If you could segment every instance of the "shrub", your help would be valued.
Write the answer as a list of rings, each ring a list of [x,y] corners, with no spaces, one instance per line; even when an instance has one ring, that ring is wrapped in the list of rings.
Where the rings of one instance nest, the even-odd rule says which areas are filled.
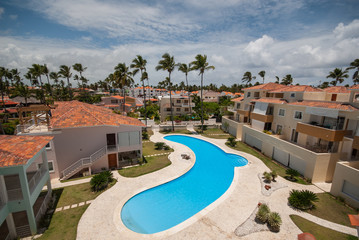
[[[142,139],[144,140],[148,140],[149,139],[149,135],[147,131],[143,131],[142,134]]]
[[[94,191],[100,191],[104,189],[108,186],[108,184],[114,180],[113,177],[113,175],[111,171],[104,171],[99,174],[92,177],[90,182],[91,188]]]
[[[235,147],[237,143],[234,137],[230,137],[226,140],[228,141],[226,142],[229,146],[234,147]]]
[[[267,222],[269,214],[270,214],[270,210],[267,204],[261,204],[259,207],[259,208],[256,214],[256,218],[261,222],[263,223]]]
[[[170,150],[170,147],[168,145],[164,145],[163,149],[166,150]]]
[[[291,176],[290,177],[291,180],[295,180],[294,176],[295,177],[296,177],[300,175],[300,173],[296,170],[290,168],[286,170],[286,174]]]
[[[200,128],[202,131],[206,131],[208,128],[208,126],[207,125],[203,125],[203,127],[201,124]]]
[[[307,190],[300,190],[302,191],[296,190],[292,190],[288,199],[289,204],[295,208],[302,210],[313,209],[311,208],[315,207],[314,202],[317,202],[319,199],[316,194],[311,191]]]
[[[276,182],[274,181],[277,181],[275,179],[278,175],[275,170],[274,170],[270,173],[272,177],[272,181]]]
[[[155,149],[158,150],[162,150],[164,148],[165,144],[164,142],[159,142],[155,143]]]
[[[279,213],[275,212],[271,212],[268,216],[268,222],[269,228],[273,231],[274,231],[278,232],[280,229],[280,227],[282,223],[281,217],[280,217]]]
[[[265,179],[265,182],[270,183],[272,179],[272,177],[271,173],[265,172],[264,171],[263,175]]]

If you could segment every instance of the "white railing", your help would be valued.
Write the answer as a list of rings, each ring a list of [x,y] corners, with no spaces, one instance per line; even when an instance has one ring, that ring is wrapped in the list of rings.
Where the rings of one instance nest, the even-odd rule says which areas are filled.
[[[38,225],[40,221],[42,216],[44,215],[47,209],[48,205],[51,195],[52,194],[48,192],[45,197],[45,199],[44,199],[40,208],[36,215],[35,219]]]
[[[46,173],[47,171],[46,167],[41,167],[32,177],[28,183],[30,192],[32,194],[36,187],[39,182]]]
[[[7,190],[8,200],[10,201],[19,200],[23,199],[22,190],[21,188],[19,188],[15,189]]]
[[[91,155],[89,156],[91,157],[83,158],[81,159],[71,165],[64,170],[62,172],[62,177],[65,178],[75,171],[86,166],[90,165],[99,159],[107,153],[107,145],[106,145]]]
[[[30,236],[31,234],[30,226],[29,225],[26,225],[22,226],[16,227],[16,233],[18,237],[23,237]]]

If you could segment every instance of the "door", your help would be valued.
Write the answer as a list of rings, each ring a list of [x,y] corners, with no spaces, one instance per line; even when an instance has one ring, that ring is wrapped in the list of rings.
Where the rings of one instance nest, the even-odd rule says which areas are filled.
[[[296,129],[292,129],[292,133],[291,140],[292,142],[297,143],[298,137],[298,131],[297,133]]]
[[[336,101],[337,97],[337,94],[332,94],[331,99],[331,101]]]
[[[116,134],[112,133],[113,134],[107,134],[107,146],[115,146],[116,144]]]
[[[117,168],[117,158],[116,154],[109,154],[108,157],[108,163],[109,169],[112,169]]]

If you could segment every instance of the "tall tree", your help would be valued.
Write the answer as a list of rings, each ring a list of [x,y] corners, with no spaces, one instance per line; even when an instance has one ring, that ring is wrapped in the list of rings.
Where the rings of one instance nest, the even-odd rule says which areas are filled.
[[[171,86],[171,74],[175,68],[176,66],[174,59],[174,57],[167,53],[166,53],[162,55],[162,59],[159,61],[157,66],[156,67],[156,71],[160,70],[167,71],[169,75],[168,74],[168,78],[169,86]],[[173,116],[172,97],[172,90],[171,88],[169,89],[170,93],[170,103],[171,115],[172,127],[172,131],[174,131],[174,121]]]
[[[4,100],[4,93],[5,85],[3,79],[4,77],[5,79],[5,69],[4,67],[0,67],[0,87],[1,97],[3,109],[5,110],[6,108]]]
[[[190,93],[188,85],[188,74],[191,70],[191,66],[189,63],[188,65],[184,63],[179,63],[177,64],[178,66],[178,70],[184,73],[185,74],[186,82],[186,88],[188,89],[186,89],[188,93],[188,97],[189,105],[191,101],[190,100]],[[192,108],[193,107],[189,106],[190,111],[190,115],[192,115]]]
[[[208,62],[207,61],[207,56],[205,55],[198,54],[195,58],[196,60],[190,63],[192,67],[190,68],[193,70],[199,71],[199,75],[201,75],[201,126],[202,124],[201,130],[203,133],[203,125],[204,121],[203,117],[203,80],[204,72],[211,69],[214,70],[215,68],[214,66],[210,66]]]
[[[30,71],[33,77],[37,79],[40,84],[41,90],[40,98],[42,103],[45,103],[45,94],[43,85],[41,77],[44,73],[44,69],[42,65],[38,64],[32,64],[32,67],[27,69],[31,70]]]
[[[251,73],[252,72],[246,71],[248,72],[245,72],[242,78],[242,82],[246,82],[244,83],[248,84],[252,81],[253,77]]]
[[[132,63],[129,68],[133,68],[133,76],[135,76],[139,71],[140,73],[140,81],[142,82],[144,101],[144,108],[146,109],[146,97],[145,86],[143,76],[143,72],[146,72],[146,68],[147,60],[142,57],[141,55],[137,55],[132,61]],[[147,118],[146,111],[145,112],[145,122],[147,128]]]
[[[70,100],[72,100],[72,93],[71,88],[70,79],[72,75],[71,70],[71,66],[61,65],[60,68],[59,73],[62,77],[67,79],[67,84],[69,96]]]
[[[79,78],[78,76],[78,80],[81,81],[82,81],[82,89],[84,92],[84,82],[85,82],[88,80],[82,76],[82,74],[87,68],[88,67],[83,67],[81,63],[76,63],[72,66],[75,71],[79,72],[80,76]]]
[[[118,81],[123,93],[122,95],[124,98],[123,109],[123,113],[125,113],[126,96],[125,91],[125,87],[130,87],[133,83],[134,81],[132,77],[133,73],[134,72],[130,72],[129,67],[127,67],[125,63],[120,63],[114,68],[115,72],[116,73],[114,73],[116,81]]]
[[[290,75],[292,74],[287,74],[282,80],[280,84],[284,85],[288,85],[292,84],[293,80],[292,76]]]
[[[276,76],[275,75],[276,81],[274,82],[279,84],[280,79],[278,78],[280,77]]]
[[[59,80],[61,76],[58,72],[50,72],[49,76],[51,80],[52,79],[54,81],[55,91],[55,99],[58,100],[59,92]]]
[[[263,82],[264,85],[265,76],[266,72],[263,70],[258,73],[258,74],[261,78],[262,76]]]
[[[344,78],[348,78],[350,76],[346,73],[348,73],[348,70],[343,70],[339,68],[335,68],[333,71],[329,72],[329,75],[325,78],[333,78],[334,80],[329,83],[335,86],[339,83],[337,82],[342,83],[344,80]]]
[[[51,86],[49,78],[49,70],[46,64],[45,64],[42,66],[43,70],[43,74],[46,76],[50,92],[51,97],[53,98],[52,86]]]
[[[358,84],[359,82],[359,59],[355,59],[354,61],[350,63],[350,67],[349,67],[345,70],[355,69],[355,71],[352,77],[353,81],[354,84]]]

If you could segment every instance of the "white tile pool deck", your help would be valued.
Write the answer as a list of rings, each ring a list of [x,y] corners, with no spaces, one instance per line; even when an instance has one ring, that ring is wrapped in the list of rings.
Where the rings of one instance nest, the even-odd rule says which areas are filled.
[[[288,187],[277,190],[270,196],[264,196],[261,192],[261,184],[256,174],[269,170],[262,161],[251,155],[233,150],[224,145],[226,140],[206,138],[198,135],[194,137],[206,140],[217,145],[227,152],[241,155],[248,159],[249,165],[237,168],[232,185],[222,197],[196,215],[175,227],[160,233],[147,235],[136,233],[126,228],[123,224],[120,217],[120,211],[125,202],[134,195],[144,190],[171,180],[187,172],[194,163],[194,156],[192,151],[183,145],[164,140],[163,135],[157,132],[150,139],[155,142],[160,141],[165,142],[175,150],[169,157],[172,162],[170,166],[155,172],[135,178],[124,178],[117,173],[113,176],[119,180],[117,184],[96,198],[91,204],[83,215],[78,225],[77,234],[77,239],[81,240],[90,239],[171,239],[249,239],[297,239],[297,235],[301,232],[289,218],[289,214],[296,214],[322,225],[349,234],[356,235],[356,229],[343,226],[319,219],[311,215],[293,210],[287,204],[287,198],[291,189],[308,189],[314,192],[323,192],[319,188],[313,185],[306,186],[289,182],[279,177],[277,181],[284,181]],[[253,233],[240,238],[234,234],[235,229],[247,219],[256,207],[259,201],[267,202],[271,210],[279,212],[283,221],[280,232],[274,233],[268,231]],[[185,160],[181,158],[181,153],[191,153],[191,160]]]

